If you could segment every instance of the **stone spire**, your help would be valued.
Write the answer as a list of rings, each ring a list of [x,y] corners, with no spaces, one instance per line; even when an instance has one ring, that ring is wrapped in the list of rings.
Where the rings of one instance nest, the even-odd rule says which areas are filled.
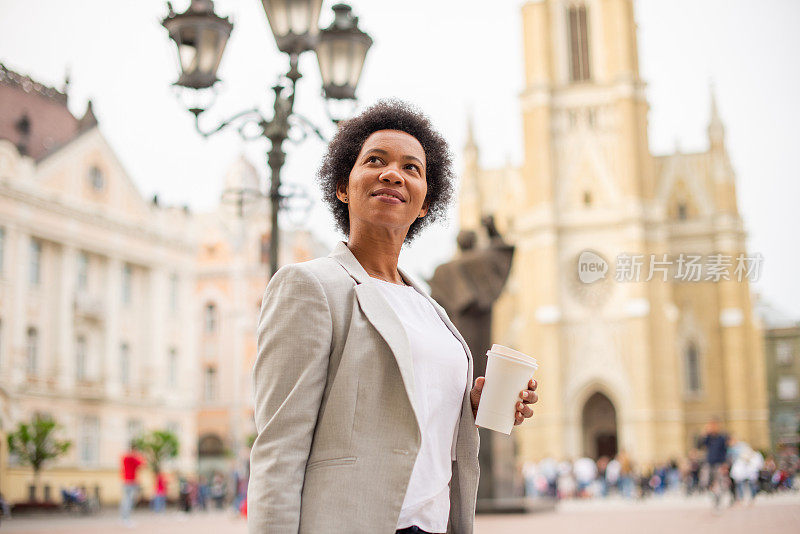
[[[725,129],[719,114],[713,81],[710,85],[710,104],[711,108],[710,113],[710,118],[707,131],[708,131],[709,146],[712,151],[724,151],[725,147]]]
[[[99,123],[93,111],[92,101],[88,100],[86,109],[84,114],[79,121],[79,131],[83,132],[90,129],[94,127]]]
[[[482,208],[481,190],[479,180],[480,171],[479,166],[479,151],[475,141],[472,110],[467,110],[467,125],[466,139],[463,150],[463,169],[459,195],[460,211],[460,223],[462,229],[478,229]]]

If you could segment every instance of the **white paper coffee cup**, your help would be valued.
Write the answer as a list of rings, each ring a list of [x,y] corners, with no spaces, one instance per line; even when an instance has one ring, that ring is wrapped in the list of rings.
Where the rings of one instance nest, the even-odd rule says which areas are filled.
[[[538,368],[538,364],[534,358],[505,347],[495,345],[487,354],[487,364],[484,383],[475,422],[478,426],[506,434],[510,434],[514,425],[516,404],[520,400],[519,393],[528,388],[528,382]],[[503,352],[512,351],[520,356],[507,355],[500,352],[495,352],[494,348],[500,348]]]

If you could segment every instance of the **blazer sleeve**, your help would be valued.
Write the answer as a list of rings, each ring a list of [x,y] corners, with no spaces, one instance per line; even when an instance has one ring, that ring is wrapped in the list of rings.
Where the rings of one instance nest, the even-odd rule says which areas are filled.
[[[279,269],[268,283],[263,299],[257,329],[257,354],[251,375],[254,397],[254,413],[257,435],[251,450],[250,475],[247,494],[248,530],[250,534],[278,534],[295,533],[299,531],[301,496],[305,471],[326,381],[333,329],[331,313],[323,287],[315,275],[300,264],[290,264]]]

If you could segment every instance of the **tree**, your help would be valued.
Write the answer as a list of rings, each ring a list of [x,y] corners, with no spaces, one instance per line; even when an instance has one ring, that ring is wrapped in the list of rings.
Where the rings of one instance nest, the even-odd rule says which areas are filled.
[[[168,430],[153,430],[147,434],[134,440],[137,448],[141,451],[147,460],[154,474],[158,475],[161,471],[161,466],[164,461],[168,459],[177,457],[179,450],[179,441],[176,435],[172,432]]]
[[[55,433],[62,428],[51,417],[36,414],[30,423],[19,423],[16,430],[6,436],[10,453],[15,454],[20,460],[23,465],[28,465],[32,467],[34,476],[34,489],[39,487],[40,473],[45,462],[55,459],[67,452],[72,444],[69,440],[58,440]]]

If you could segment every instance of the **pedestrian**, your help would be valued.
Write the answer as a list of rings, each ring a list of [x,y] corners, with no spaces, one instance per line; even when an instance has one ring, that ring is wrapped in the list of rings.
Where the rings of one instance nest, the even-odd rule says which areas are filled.
[[[121,461],[122,471],[122,495],[120,505],[120,513],[123,524],[129,528],[133,528],[134,524],[131,518],[131,513],[136,503],[138,495],[139,487],[137,479],[137,471],[145,462],[139,452],[135,441],[131,439],[128,450],[123,456]]]
[[[596,478],[598,473],[596,464],[591,458],[583,457],[576,460],[573,465],[573,471],[577,487],[577,497],[582,498],[590,496],[589,488]]]
[[[762,455],[758,452],[753,450],[747,445],[746,448],[742,448],[733,462],[730,473],[736,487],[737,501],[743,503],[748,502],[752,504],[757,493],[758,489],[757,484],[760,470],[764,462]]]
[[[214,500],[216,509],[219,510],[223,509],[224,505],[225,493],[225,486],[224,481],[222,476],[219,472],[215,472],[213,476],[211,490],[211,498]]]
[[[0,516],[4,519],[8,519],[10,516],[10,506],[5,498],[1,492],[0,494]]]
[[[328,256],[281,267],[270,280],[265,292],[257,332],[257,355],[252,374],[257,435],[251,451],[248,520],[250,532],[409,532],[472,532],[478,482],[478,432],[474,422],[485,378],[473,379],[470,349],[441,306],[398,264],[400,249],[445,212],[455,197],[455,175],[448,145],[424,115],[400,101],[381,101],[350,120],[342,121],[327,150],[318,174],[324,201],[331,207],[336,225],[345,236]],[[529,405],[537,400],[533,378],[518,395],[513,422],[518,425],[533,414]]]
[[[197,504],[199,509],[206,511],[209,498],[210,498],[210,488],[207,479],[204,475],[200,475],[198,479],[197,496]]]
[[[152,510],[157,513],[163,512],[165,508],[166,500],[167,483],[166,476],[161,470],[156,475],[154,496],[151,505]]]
[[[620,492],[621,476],[622,467],[617,455],[609,461],[605,469],[605,478],[603,486],[603,497],[607,496],[610,490],[613,489]]]
[[[636,481],[632,463],[628,454],[624,451],[619,451],[616,458],[620,465],[619,484],[620,491],[623,497],[627,499],[633,499],[636,485]]]
[[[179,505],[181,511],[187,514],[191,511],[191,484],[185,475],[179,474],[178,482],[179,484]]]
[[[727,458],[729,442],[729,436],[721,430],[718,418],[713,418],[706,426],[705,433],[698,441],[698,448],[706,450],[706,463],[709,469],[710,483],[710,488],[713,498],[714,509],[720,509],[726,493],[730,487],[730,480],[728,474]]]
[[[525,461],[522,466],[522,473],[524,481],[525,497],[536,497],[538,493],[536,485],[536,482],[538,474],[536,463],[531,461]]]

